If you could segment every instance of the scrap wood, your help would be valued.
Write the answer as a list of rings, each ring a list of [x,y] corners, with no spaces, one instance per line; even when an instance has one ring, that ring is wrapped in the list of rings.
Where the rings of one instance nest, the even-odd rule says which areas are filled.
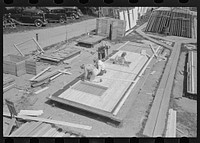
[[[40,76],[51,68],[52,67],[48,67],[41,72],[29,80],[32,81],[33,81]]]
[[[93,129],[92,128],[91,126],[84,125],[73,123],[62,121],[55,120],[42,118],[37,117],[33,117],[22,115],[24,116],[20,115],[16,115],[18,116],[15,116],[15,118],[18,118],[26,120],[30,120],[44,122],[53,124],[57,124],[59,125],[72,127],[77,128],[89,130]],[[3,116],[7,116],[10,117],[10,113],[3,113]]]
[[[50,87],[47,87],[43,88],[35,92],[35,94],[37,94],[44,91],[48,89]]]
[[[5,92],[9,90],[14,87],[15,87],[16,83],[14,83],[8,86],[3,88],[3,92]]]
[[[12,130],[13,126],[15,125],[16,119],[17,118],[12,118],[9,124],[9,125],[6,130],[4,134],[4,136],[8,136]]]
[[[17,51],[24,57],[25,56],[18,47],[14,44],[13,44]]]
[[[46,79],[48,79],[53,76],[59,73],[59,71],[58,70],[54,70],[52,71],[47,73],[41,76],[34,80],[34,82],[38,82],[42,81]]]
[[[149,44],[151,49],[152,50],[155,57],[157,58],[158,57],[157,53],[153,47],[151,43]]]
[[[32,38],[39,48],[44,54],[44,51],[40,45],[35,39],[34,37]]]
[[[35,116],[39,116],[43,114],[43,110],[20,110],[20,113],[19,111],[18,115],[22,115]]]
[[[56,75],[50,78],[50,80],[53,80],[59,76],[63,74],[67,74],[71,75],[73,73],[67,72],[67,69],[66,69],[62,71],[60,70],[57,71],[60,72]]]
[[[15,79],[11,78],[5,78],[3,81],[3,86],[7,86],[6,85],[11,83],[15,81]]]

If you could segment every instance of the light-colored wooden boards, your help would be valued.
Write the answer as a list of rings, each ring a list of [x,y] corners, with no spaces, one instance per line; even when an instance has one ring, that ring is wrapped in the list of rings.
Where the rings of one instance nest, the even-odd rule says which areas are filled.
[[[111,112],[121,98],[124,94],[133,80],[134,80],[136,76],[142,68],[148,59],[146,56],[141,55],[137,53],[129,52],[127,52],[127,61],[131,61],[132,62],[130,66],[131,67],[126,67],[118,65],[113,65],[110,63],[106,63],[107,73],[102,76],[97,77],[100,78],[102,77],[102,82],[98,83],[92,83],[95,84],[100,85],[108,88],[104,93],[102,96],[97,96],[87,93],[83,92],[73,89],[73,86],[62,93],[58,96],[58,97],[71,101],[86,105],[91,107],[100,109],[106,111]],[[124,51],[120,51],[115,54],[112,58],[119,54],[119,55]],[[119,79],[124,79],[124,81],[122,80],[116,80]],[[123,71],[129,71],[129,73],[125,72]],[[112,70],[110,70],[110,67],[112,67]]]

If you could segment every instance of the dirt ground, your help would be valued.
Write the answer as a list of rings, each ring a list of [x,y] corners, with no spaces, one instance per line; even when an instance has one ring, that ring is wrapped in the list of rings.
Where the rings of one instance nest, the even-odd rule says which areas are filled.
[[[180,56],[174,83],[172,95],[170,105],[170,107],[177,111],[177,134],[176,132],[177,137],[184,137],[182,136],[191,137],[197,137],[197,100],[191,99],[189,99],[186,95],[185,97],[186,93],[185,88],[186,90],[185,80],[184,75],[186,71],[186,58],[187,50],[182,47],[182,50]]]
[[[52,119],[71,122],[76,123],[92,126],[92,130],[88,131],[80,129],[68,128],[63,129],[69,129],[80,133],[86,136],[91,137],[95,136],[96,137],[127,137],[140,136],[141,131],[144,126],[145,121],[149,111],[148,110],[154,97],[153,96],[162,74],[166,61],[158,61],[157,59],[153,59],[149,67],[150,68],[150,72],[155,71],[153,74],[145,73],[143,74],[149,74],[148,78],[145,80],[145,84],[141,88],[140,92],[136,96],[135,100],[132,105],[127,115],[123,121],[123,127],[118,127],[112,126],[95,118],[94,116],[90,117],[91,116],[80,111],[75,111],[69,107],[54,103],[49,101],[46,97],[47,97],[58,90],[84,72],[80,69],[80,65],[84,63],[92,63],[93,56],[97,56],[97,53],[95,49],[90,50],[74,46],[81,49],[82,54],[74,60],[72,62],[70,65],[65,64],[61,64],[57,66],[52,66],[52,70],[55,69],[63,69],[66,67],[71,66],[70,71],[73,75],[63,75],[50,82],[47,86],[50,88],[36,95],[34,92],[45,87],[30,88],[30,82],[27,80],[34,76],[32,75],[26,74],[19,77],[12,76],[16,80],[17,88],[14,88],[5,93],[4,92],[4,97],[14,102],[16,109],[18,112],[23,109],[43,110],[45,116],[51,115]],[[145,40],[137,34],[133,33],[124,38],[119,42],[113,41],[111,50],[110,48],[108,53],[110,53],[128,40],[141,43]],[[49,64],[45,63],[38,62],[37,64],[39,72],[49,66]],[[8,112],[8,108],[4,103],[3,110],[4,112]],[[75,45],[75,42],[71,42],[68,46],[70,47]],[[55,46],[48,49],[48,52],[59,46]],[[7,120],[4,120],[4,130],[8,124],[6,124]],[[152,54],[152,53],[149,47],[147,54]],[[130,96],[135,94],[134,89],[130,94]],[[11,76],[5,74],[4,76]]]

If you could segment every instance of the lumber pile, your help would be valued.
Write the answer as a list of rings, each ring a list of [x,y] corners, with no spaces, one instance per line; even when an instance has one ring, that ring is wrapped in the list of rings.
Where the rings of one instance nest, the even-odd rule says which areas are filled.
[[[117,19],[105,17],[101,18],[96,19],[96,34],[99,35],[103,36],[108,37],[112,40],[116,39],[121,38],[125,35],[125,21]]]
[[[169,105],[170,98],[172,86],[173,86],[174,77],[176,70],[176,69],[178,62],[180,51],[181,44],[177,42],[174,47],[176,48],[173,50],[171,55],[167,64],[161,80],[154,99],[150,112],[148,116],[148,119],[145,126],[143,133],[144,135],[152,137],[158,137],[163,136],[163,134],[165,127],[165,123],[167,115],[167,113]]]
[[[19,128],[9,135],[9,137],[81,137],[82,135],[67,131],[64,130],[60,128],[54,127],[50,124],[41,122],[30,121],[32,122],[27,122],[21,126]]]
[[[3,72],[9,74],[15,75],[16,76],[20,76],[26,73],[25,64],[25,62],[26,58],[24,57],[10,54],[8,55],[3,57]]]
[[[187,93],[193,94],[197,94],[197,57],[196,59],[197,55],[196,52],[192,51],[189,51],[188,55],[187,70]]]
[[[48,83],[56,78],[62,74],[70,74],[72,73],[65,71],[68,69],[61,71],[62,70],[57,70],[57,69],[52,71],[45,74],[44,73],[48,71],[48,69],[49,71],[51,67],[47,67],[47,68],[43,70],[43,71],[37,74],[37,75],[30,79],[31,87],[35,87]]]
[[[172,109],[169,109],[169,113],[167,125],[167,128],[165,137],[176,137],[176,111]]]
[[[25,61],[25,65],[26,71],[27,74],[31,74],[36,75],[37,74],[37,70],[36,61],[33,60],[33,59],[29,59]]]
[[[36,75],[37,72],[36,61],[32,59],[27,59],[26,57],[15,55],[10,54],[6,56],[4,56],[3,61],[3,72],[7,74],[11,74],[16,76],[20,76],[24,74],[31,74]]]
[[[63,50],[53,52],[53,53],[46,54],[48,53],[46,53],[42,55],[40,55],[37,57],[41,60],[40,61],[49,63],[50,64],[54,64],[54,65],[59,63],[68,59],[70,59],[80,54],[81,52],[80,50],[72,48],[68,48]]]
[[[150,32],[163,34],[177,36],[183,37],[192,38],[192,24],[193,18],[192,20],[192,15],[188,12],[187,11],[183,12],[178,9],[174,8],[175,9],[168,9],[166,10],[160,9],[153,11],[148,21],[148,23],[145,30],[146,32]]]
[[[3,81],[3,92],[5,92],[9,90],[15,86],[16,84],[15,85],[15,80],[13,78],[3,77],[4,78]]]

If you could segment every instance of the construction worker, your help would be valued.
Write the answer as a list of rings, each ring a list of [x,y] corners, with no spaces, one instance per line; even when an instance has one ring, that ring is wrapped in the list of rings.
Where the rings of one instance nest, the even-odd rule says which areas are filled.
[[[119,56],[117,55],[114,60],[113,64],[116,64],[123,65],[127,66],[126,62],[127,62],[125,58],[125,57],[127,54],[128,53],[124,52],[120,55],[122,56]]]
[[[94,81],[95,77],[99,75],[103,75],[101,74],[105,73],[105,66],[103,62],[102,61],[95,58],[94,60],[95,64],[96,65],[90,64],[83,64],[81,67],[81,69],[84,69],[84,80]],[[103,80],[99,79],[99,80],[95,82],[100,82]]]
[[[97,69],[101,69],[99,75],[98,73],[98,77],[100,75],[104,75],[102,74],[106,73],[105,65],[102,61],[97,58],[94,58],[93,62],[94,60],[94,64]]]

